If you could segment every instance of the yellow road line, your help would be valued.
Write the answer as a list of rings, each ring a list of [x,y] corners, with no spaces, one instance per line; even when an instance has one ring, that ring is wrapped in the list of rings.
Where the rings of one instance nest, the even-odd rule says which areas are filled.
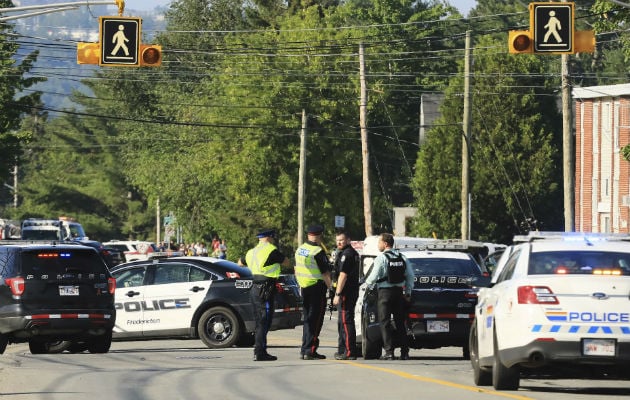
[[[386,368],[369,365],[352,361],[337,361],[355,366],[361,368],[370,369],[391,374],[396,375],[402,378],[432,383],[474,392],[481,393],[520,400],[532,400],[532,398],[525,396],[499,392],[494,390],[486,389],[474,386],[470,386],[433,378],[410,374],[402,371]]]

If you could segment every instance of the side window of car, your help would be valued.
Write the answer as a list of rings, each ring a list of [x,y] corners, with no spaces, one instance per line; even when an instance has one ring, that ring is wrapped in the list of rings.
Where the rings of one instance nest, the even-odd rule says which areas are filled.
[[[498,283],[511,279],[515,269],[519,257],[521,253],[520,249],[514,252],[507,261],[505,266],[498,277],[497,282]]]
[[[128,269],[115,276],[116,280],[116,287],[119,288],[133,287],[142,286],[144,281],[144,277],[147,270],[143,267],[137,267],[139,268]]]
[[[190,271],[189,280],[191,282],[209,280],[217,280],[218,278],[217,276],[211,273],[201,269],[195,267],[191,267]]]
[[[165,263],[156,265],[155,274],[154,284],[162,284],[175,283],[188,282],[188,278],[190,267],[189,265],[178,263]]]

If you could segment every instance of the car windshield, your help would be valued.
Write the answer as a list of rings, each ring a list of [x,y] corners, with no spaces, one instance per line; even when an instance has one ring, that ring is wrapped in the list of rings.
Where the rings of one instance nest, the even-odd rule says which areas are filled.
[[[580,274],[603,275],[630,275],[630,253],[594,251],[550,251],[546,252],[538,252],[532,253],[529,262],[528,275],[554,274]]]
[[[480,270],[473,260],[460,259],[438,258],[413,258],[409,260],[416,276],[423,275],[467,275],[480,274]]]

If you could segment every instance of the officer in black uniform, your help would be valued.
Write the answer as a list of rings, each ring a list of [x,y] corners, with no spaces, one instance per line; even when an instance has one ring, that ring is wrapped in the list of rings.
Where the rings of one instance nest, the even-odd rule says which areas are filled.
[[[394,236],[388,233],[384,233],[379,236],[378,247],[381,252],[375,259],[370,273],[366,279],[366,284],[376,284],[378,289],[377,311],[385,353],[380,359],[387,360],[394,360],[394,338],[401,345],[401,360],[409,360],[409,352],[404,313],[406,308],[404,302],[409,302],[413,288],[414,274],[409,260],[397,250],[393,249],[394,243]],[[394,321],[392,326],[392,316]]]
[[[246,264],[252,271],[254,283],[250,292],[250,297],[255,313],[256,327],[255,332],[254,361],[274,361],[278,357],[268,354],[267,349],[267,334],[271,325],[274,313],[274,307],[275,285],[281,272],[281,267],[288,267],[290,263],[287,257],[278,250],[274,243],[276,232],[272,229],[265,229],[256,234],[260,242],[246,253]]]
[[[338,360],[355,360],[357,356],[356,339],[356,331],[354,315],[355,306],[358,299],[359,291],[359,268],[360,258],[358,253],[351,245],[351,239],[348,233],[343,231],[337,233],[336,237],[337,253],[335,260],[335,270],[337,274],[337,283],[333,303],[338,309],[338,350],[334,357]]]

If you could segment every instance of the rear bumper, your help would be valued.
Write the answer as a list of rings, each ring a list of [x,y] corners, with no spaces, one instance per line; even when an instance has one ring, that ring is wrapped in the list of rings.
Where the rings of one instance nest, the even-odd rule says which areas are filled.
[[[557,364],[590,365],[605,365],[630,367],[630,342],[617,342],[616,351],[616,356],[612,357],[598,356],[585,356],[582,351],[582,343],[579,341],[535,341],[521,347],[505,349],[499,351],[499,355],[502,363],[508,367],[519,365],[526,367],[535,368]]]
[[[275,310],[270,330],[288,329],[292,329],[303,324],[303,318],[301,309],[293,308],[295,309],[283,310]]]
[[[467,319],[462,319],[448,320],[449,324],[449,332],[429,332],[427,328],[427,320],[422,319],[420,320],[412,320],[408,322],[408,327],[407,332],[409,347],[416,349],[427,348],[431,349],[451,346],[464,347],[468,345],[471,322]],[[367,331],[361,334],[368,337],[372,341],[381,341],[381,336],[380,325],[377,323],[373,323],[367,326]]]
[[[111,310],[72,311],[64,310],[57,312],[50,312],[34,314],[13,316],[0,315],[0,333],[6,334],[15,340],[37,337],[52,337],[57,339],[83,337],[87,336],[100,335],[112,330],[115,322],[115,311]]]

